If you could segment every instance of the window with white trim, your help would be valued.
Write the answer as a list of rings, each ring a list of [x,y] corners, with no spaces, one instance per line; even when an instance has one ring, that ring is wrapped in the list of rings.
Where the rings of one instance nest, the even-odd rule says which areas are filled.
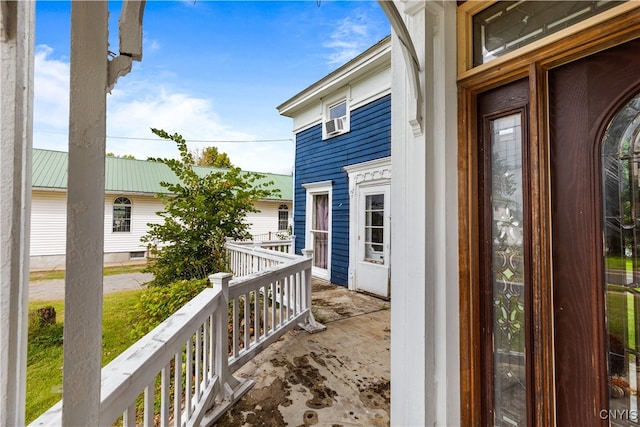
[[[279,206],[278,213],[278,231],[284,231],[288,230],[289,220],[289,212],[288,207],[286,204],[282,204]]]
[[[131,232],[131,209],[132,205],[130,199],[126,197],[118,197],[113,204],[113,223],[112,232]]]
[[[350,127],[350,120],[347,100],[343,98],[335,102],[326,104],[326,109],[324,113],[323,132],[323,139],[327,139],[344,133],[348,132]]]

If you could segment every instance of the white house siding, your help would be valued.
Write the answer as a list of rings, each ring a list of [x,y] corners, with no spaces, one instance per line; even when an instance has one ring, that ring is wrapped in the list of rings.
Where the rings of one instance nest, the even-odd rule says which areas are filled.
[[[255,204],[255,207],[261,212],[255,213],[249,213],[246,218],[247,223],[251,224],[250,231],[253,236],[258,237],[272,233],[278,232],[279,205],[284,204],[288,207],[289,213],[289,224],[291,224],[292,214],[292,203],[289,201],[260,201]]]
[[[31,269],[52,268],[64,268],[66,245],[66,191],[52,191],[32,190],[32,197],[31,225],[30,236],[31,243],[30,250],[30,259]]]
[[[162,218],[155,214],[163,209],[163,202],[152,195],[130,195],[117,193],[119,194],[105,194],[104,225],[104,244],[105,262],[121,262],[131,260],[131,252],[137,252],[146,251],[146,248],[140,240],[149,230],[148,223],[158,223],[162,222]],[[131,202],[131,224],[129,232],[113,232],[113,202],[119,197],[127,197]]]
[[[155,214],[163,209],[163,202],[152,195],[105,194],[104,213],[104,263],[114,263],[130,261],[132,253],[144,252],[146,257],[146,248],[139,239],[146,234],[149,228],[147,223],[160,223],[162,218]],[[33,190],[32,197],[30,268],[34,270],[65,269],[66,237],[66,192],[57,190]],[[267,235],[278,231],[278,209],[281,204],[286,204],[289,209],[289,224],[292,217],[292,201],[260,201],[255,204],[260,212],[247,215],[246,221],[251,224],[250,233],[255,236]],[[132,203],[130,232],[113,232],[112,226],[113,210],[113,203],[117,197],[128,197]]]

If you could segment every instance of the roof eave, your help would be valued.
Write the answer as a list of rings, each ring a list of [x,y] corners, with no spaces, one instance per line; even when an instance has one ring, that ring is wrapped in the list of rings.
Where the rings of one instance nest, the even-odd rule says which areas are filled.
[[[279,114],[288,117],[293,117],[296,112],[340,87],[345,85],[362,75],[368,72],[374,67],[390,60],[391,54],[391,38],[388,36],[352,60],[292,97],[277,107]]]

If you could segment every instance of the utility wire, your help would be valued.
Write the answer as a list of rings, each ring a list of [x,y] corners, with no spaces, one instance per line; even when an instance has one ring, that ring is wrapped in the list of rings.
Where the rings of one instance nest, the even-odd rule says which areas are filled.
[[[197,143],[233,143],[274,142],[293,142],[293,139],[289,138],[277,139],[266,139],[244,140],[211,140],[189,139],[185,138],[186,142]],[[160,138],[131,137],[121,136],[111,136],[107,135],[106,138],[109,139],[122,139],[133,140],[156,141],[160,141],[164,139]],[[46,131],[34,130],[34,133],[45,133],[63,135],[69,135],[62,132]]]

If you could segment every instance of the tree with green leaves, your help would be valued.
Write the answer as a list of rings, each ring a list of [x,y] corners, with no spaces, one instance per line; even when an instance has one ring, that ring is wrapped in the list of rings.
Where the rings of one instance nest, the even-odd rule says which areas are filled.
[[[126,159],[130,159],[134,160],[136,159],[135,156],[128,154],[120,155],[116,155],[112,152],[107,152],[106,155],[108,157],[121,158]]]
[[[272,188],[273,181],[265,182],[264,175],[251,172],[244,172],[234,167],[221,171],[198,173],[194,168],[193,156],[189,151],[183,137],[177,133],[172,135],[161,129],[151,129],[158,137],[175,141],[180,153],[180,160],[153,158],[148,160],[165,164],[174,172],[178,179],[177,183],[160,182],[169,194],[157,194],[165,202],[165,209],[157,213],[164,221],[159,224],[148,224],[150,230],[141,240],[149,246],[151,255],[146,271],[153,273],[154,278],[150,285],[164,286],[179,280],[203,278],[210,274],[227,270],[225,246],[226,239],[249,239],[248,225],[244,220],[248,212],[258,212],[254,203],[263,198],[277,195],[280,191]]]
[[[220,152],[215,146],[206,147],[202,150],[194,149],[192,153],[195,160],[195,164],[202,166],[208,166],[220,168],[232,168],[234,167],[226,152]]]

